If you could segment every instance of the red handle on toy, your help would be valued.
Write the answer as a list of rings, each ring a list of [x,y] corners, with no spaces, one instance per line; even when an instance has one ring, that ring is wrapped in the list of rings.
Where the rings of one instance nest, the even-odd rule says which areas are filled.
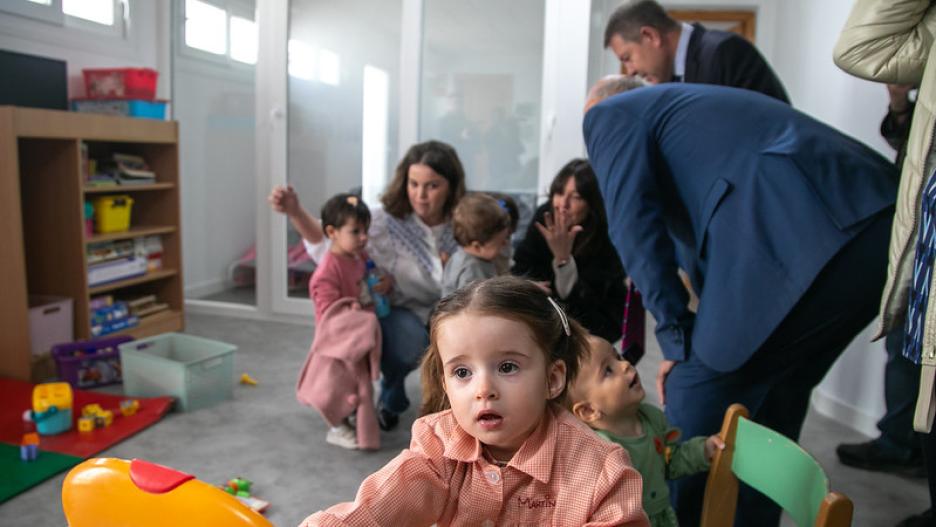
[[[140,489],[153,494],[159,494],[168,492],[189,480],[194,479],[193,475],[187,474],[165,466],[138,459],[133,459],[130,464],[130,477],[132,482]]]

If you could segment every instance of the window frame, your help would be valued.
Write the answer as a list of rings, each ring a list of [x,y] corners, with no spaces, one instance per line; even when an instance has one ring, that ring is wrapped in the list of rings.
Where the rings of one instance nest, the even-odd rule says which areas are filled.
[[[236,72],[251,73],[256,65],[240,61],[231,57],[231,18],[236,17],[246,19],[253,22],[258,31],[256,9],[251,10],[247,2],[235,0],[197,0],[225,11],[225,25],[226,33],[224,54],[215,54],[186,44],[186,0],[176,0],[177,9],[176,30],[178,45],[178,53],[185,58],[207,62],[221,68]],[[259,60],[259,40],[258,42],[258,62]]]
[[[63,0],[52,0],[49,5],[38,4],[27,0],[7,0],[0,5],[0,11],[65,28],[128,40],[128,32],[132,10],[130,4],[132,0],[111,0],[114,8],[114,22],[110,26],[67,14],[63,10]]]

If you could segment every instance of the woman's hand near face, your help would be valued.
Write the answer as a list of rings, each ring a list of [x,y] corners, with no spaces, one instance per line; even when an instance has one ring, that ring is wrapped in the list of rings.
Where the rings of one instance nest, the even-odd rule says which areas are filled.
[[[572,225],[570,215],[560,209],[553,212],[547,212],[544,217],[545,225],[541,223],[537,222],[536,227],[544,238],[549,248],[553,255],[555,261],[560,262],[568,261],[571,256],[575,238],[583,229],[580,225]]]

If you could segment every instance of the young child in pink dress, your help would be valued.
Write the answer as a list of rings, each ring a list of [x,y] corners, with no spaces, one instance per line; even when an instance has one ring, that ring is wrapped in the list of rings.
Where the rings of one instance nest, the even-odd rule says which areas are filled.
[[[310,296],[314,303],[316,324],[320,324],[328,308],[337,300],[348,297],[358,298],[362,306],[369,306],[372,302],[365,282],[367,255],[364,249],[368,239],[367,235],[371,217],[368,207],[358,195],[342,193],[331,197],[322,208],[321,223],[324,234],[331,241],[329,249],[318,265],[309,283]],[[355,430],[347,418],[331,427],[325,439],[328,443],[350,449],[358,448]]]
[[[533,283],[519,278],[506,276],[474,282],[441,301],[430,322],[430,344],[422,363],[423,416],[413,424],[411,446],[363,482],[354,502],[339,504],[306,518],[302,526],[353,525],[459,526],[464,525],[649,526],[641,505],[642,481],[621,447],[602,440],[558,403],[565,397],[567,380],[575,377],[580,357],[587,345],[585,331]]]

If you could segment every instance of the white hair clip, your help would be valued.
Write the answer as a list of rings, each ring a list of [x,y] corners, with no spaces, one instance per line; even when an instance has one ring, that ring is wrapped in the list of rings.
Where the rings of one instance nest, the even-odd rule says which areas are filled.
[[[569,322],[567,317],[564,311],[552,297],[547,297],[547,298],[557,312],[560,318],[563,328],[564,332],[566,336],[571,336],[571,331]]]

